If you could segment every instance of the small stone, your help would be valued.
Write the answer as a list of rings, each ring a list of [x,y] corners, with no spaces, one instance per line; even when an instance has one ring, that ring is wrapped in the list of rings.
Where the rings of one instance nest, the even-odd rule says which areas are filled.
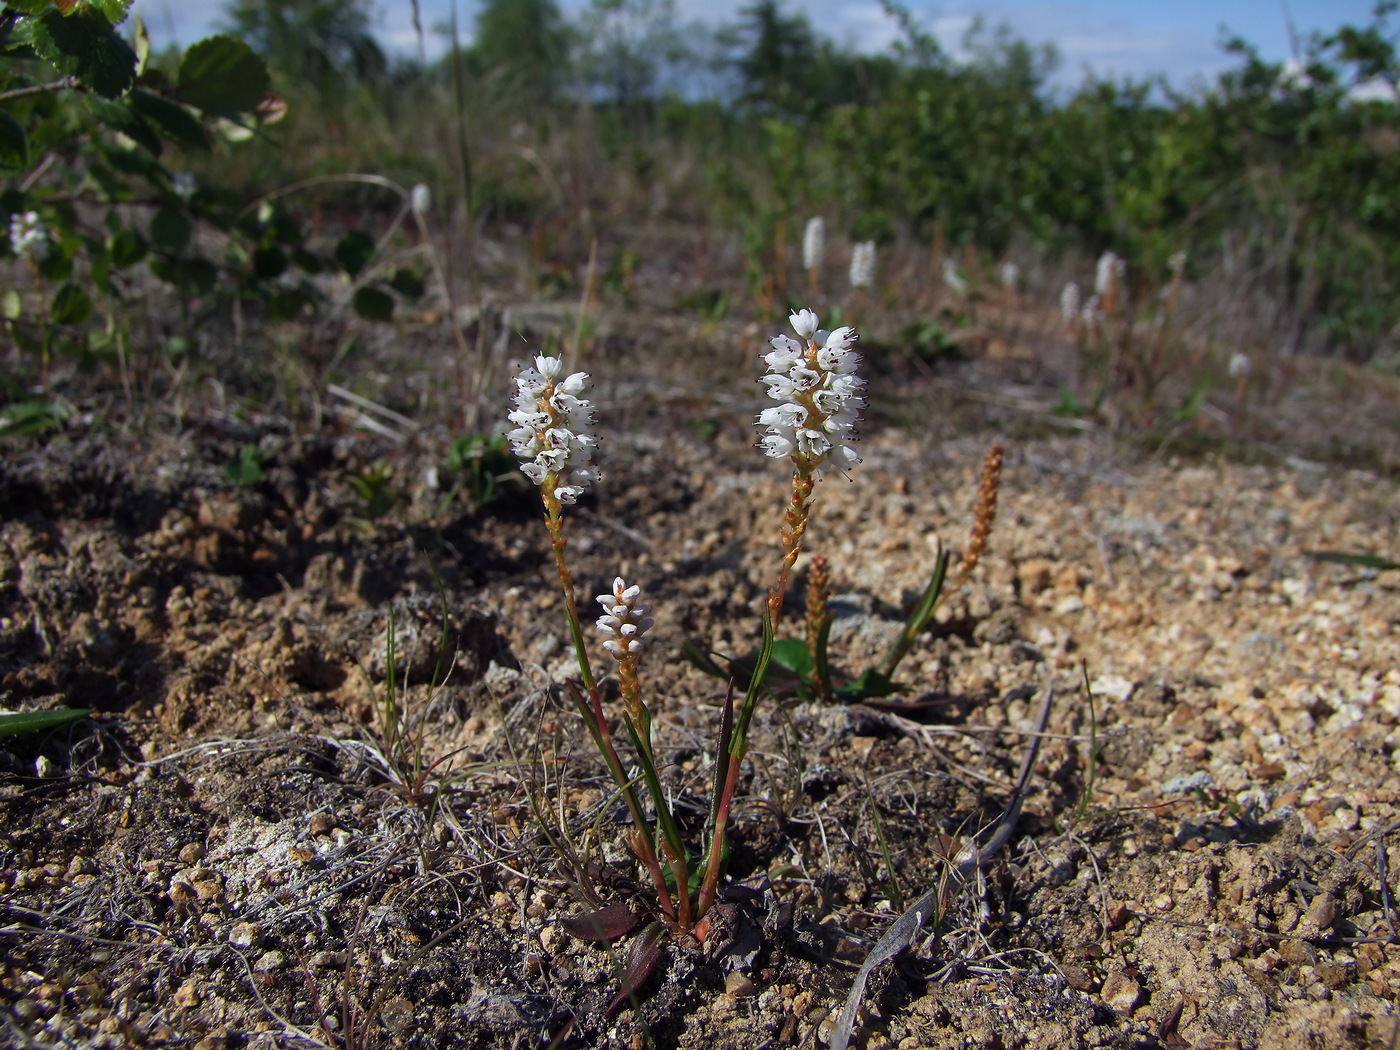
[[[80,854],[72,856],[66,872],[70,878],[82,875],[95,875],[99,869],[96,864],[90,857]]]
[[[343,951],[319,951],[312,954],[308,961],[310,966],[322,969],[343,968],[347,960],[347,953]]]
[[[756,988],[753,981],[746,975],[736,970],[729,973],[726,978],[726,992],[737,998],[750,997],[756,994]]]
[[[202,997],[199,990],[197,978],[190,978],[177,989],[174,994],[174,1003],[177,1007],[190,1008],[197,1006],[201,1001]]]
[[[196,864],[204,858],[205,854],[205,846],[201,843],[195,842],[191,842],[182,847],[178,855],[180,861],[188,865]]]
[[[403,996],[396,996],[386,1001],[380,1009],[380,1019],[390,1028],[397,1031],[405,1029],[412,1023],[414,1015],[414,1008],[412,1002]]]
[[[274,949],[266,952],[254,963],[254,969],[260,972],[270,972],[284,967],[287,963],[287,958],[282,951]]]
[[[235,924],[229,932],[229,942],[231,946],[243,949],[259,947],[263,938],[263,931],[257,923],[244,922]]]
[[[1105,979],[1100,994],[1103,1001],[1121,1016],[1128,1016],[1141,1001],[1142,989],[1138,982],[1121,971],[1114,971]]]
[[[1336,919],[1336,900],[1328,893],[1319,893],[1312,901],[1306,913],[1306,920],[1316,927],[1319,931],[1325,931],[1331,928]]]
[[[223,888],[220,879],[200,879],[193,884],[196,895],[200,900],[214,900],[223,895]]]
[[[312,815],[309,822],[309,828],[312,834],[318,835],[327,834],[335,828],[337,823],[333,815],[322,810]]]

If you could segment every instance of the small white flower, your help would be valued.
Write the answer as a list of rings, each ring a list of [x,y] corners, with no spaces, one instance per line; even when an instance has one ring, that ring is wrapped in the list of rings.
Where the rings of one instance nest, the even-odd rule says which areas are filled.
[[[533,367],[523,368],[515,379],[516,391],[512,400],[513,410],[507,418],[516,426],[507,435],[515,454],[524,461],[520,469],[532,482],[543,487],[550,483],[555,497],[563,504],[573,504],[601,475],[590,464],[596,440],[589,431],[594,422],[594,410],[590,402],[578,396],[586,390],[588,377],[580,371],[559,379],[563,363],[557,358],[536,356]]]
[[[1231,378],[1241,378],[1249,375],[1252,369],[1252,363],[1250,357],[1246,354],[1238,351],[1233,353],[1228,363],[1228,373]]]
[[[1085,326],[1096,327],[1104,321],[1104,315],[1101,297],[1096,293],[1086,301],[1081,311],[1081,318]]]
[[[856,375],[861,356],[852,349],[856,339],[855,329],[846,326],[829,332],[818,328],[819,321],[815,312],[804,310],[791,314],[790,321],[803,343],[782,335],[771,340],[772,351],[763,357],[770,371],[763,378],[769,397],[778,402],[761,413],[756,424],[767,429],[757,446],[771,458],[793,458],[800,469],[847,469],[860,460],[853,449],[841,441],[852,434],[864,401],[861,395],[865,382]]]
[[[1169,257],[1168,264],[1170,272],[1175,279],[1181,279],[1187,259],[1187,253],[1183,250],[1174,253]]]
[[[1063,322],[1069,323],[1078,318],[1081,304],[1081,290],[1076,282],[1070,281],[1063,287],[1060,297],[1060,306]]]
[[[36,259],[42,259],[47,256],[50,244],[48,234],[42,219],[36,211],[29,211],[22,214],[17,213],[11,216],[9,228],[9,235],[11,250],[17,256],[29,255]]]
[[[1015,262],[1007,261],[1000,266],[1000,277],[1003,288],[1009,291],[1013,291],[1018,287],[1020,276],[1020,268]]]
[[[852,250],[849,276],[851,287],[856,288],[869,288],[873,285],[875,264],[875,242],[871,240],[854,244]]]
[[[1101,296],[1106,295],[1111,283],[1120,288],[1126,273],[1126,263],[1112,251],[1106,251],[1100,257],[1096,266],[1095,293]]]
[[[639,653],[646,643],[645,634],[656,622],[646,615],[650,610],[650,606],[636,603],[641,591],[638,585],[628,586],[621,576],[614,579],[612,592],[597,596],[596,600],[604,611],[594,625],[609,638],[603,642],[603,648],[616,659],[621,660],[626,656]]]
[[[412,187],[410,198],[411,209],[417,216],[425,216],[431,208],[431,190],[426,184],[420,183]]]
[[[805,228],[802,245],[803,255],[803,266],[806,271],[820,270],[823,262],[825,229],[823,217],[816,216],[808,220]]]
[[[173,173],[171,184],[172,192],[183,201],[189,202],[198,188],[194,174],[186,171]]]
[[[942,264],[942,278],[946,286],[958,296],[964,296],[968,291],[968,284],[958,271],[956,264],[951,259],[945,258]]]

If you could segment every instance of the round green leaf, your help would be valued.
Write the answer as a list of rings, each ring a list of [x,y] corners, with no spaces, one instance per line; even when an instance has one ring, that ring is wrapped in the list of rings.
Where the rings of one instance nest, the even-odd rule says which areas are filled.
[[[424,294],[425,288],[422,278],[416,273],[408,268],[401,267],[395,269],[389,280],[390,286],[399,294],[410,300],[416,300]]]
[[[353,298],[353,306],[358,316],[367,320],[378,322],[387,322],[391,320],[394,312],[394,299],[386,292],[373,286],[366,286],[357,290]]]
[[[8,111],[0,110],[0,170],[19,171],[28,167],[28,143],[24,128]]]
[[[253,268],[258,277],[266,280],[276,278],[287,270],[287,256],[280,248],[274,246],[267,248],[259,248],[253,252]]]
[[[221,34],[197,42],[186,50],[180,66],[177,89],[181,100],[213,115],[235,118],[254,110],[270,88],[270,79],[266,65],[247,43],[228,35]]]
[[[70,282],[62,285],[55,294],[50,307],[50,317],[55,324],[78,324],[87,320],[92,315],[93,307],[91,299],[83,288]]]
[[[134,228],[124,227],[114,232],[108,241],[108,251],[111,257],[112,266],[118,269],[123,269],[135,264],[145,257],[148,247],[144,238]]]
[[[117,35],[107,17],[94,7],[83,7],[66,16],[56,9],[46,11],[33,21],[32,40],[36,52],[63,73],[73,75],[104,97],[116,98],[128,89],[134,80],[137,57],[128,43]]]
[[[159,250],[174,255],[180,254],[188,245],[192,231],[191,223],[183,212],[169,207],[161,207],[151,219],[150,234],[152,241]]]
[[[356,277],[361,273],[375,253],[375,241],[363,231],[355,230],[344,234],[337,244],[334,253],[337,260],[349,276]]]

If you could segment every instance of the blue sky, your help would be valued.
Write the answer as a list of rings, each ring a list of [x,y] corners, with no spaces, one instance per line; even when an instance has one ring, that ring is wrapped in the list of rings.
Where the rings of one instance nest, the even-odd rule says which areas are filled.
[[[937,35],[945,49],[953,52],[973,19],[980,15],[991,23],[1006,22],[1017,35],[1033,43],[1055,43],[1063,60],[1057,81],[1074,85],[1087,73],[1118,77],[1164,73],[1180,88],[1211,79],[1232,63],[1219,46],[1223,26],[1256,45],[1267,60],[1283,61],[1291,56],[1289,20],[1302,38],[1314,31],[1329,32],[1343,24],[1367,24],[1374,0],[1075,0],[989,0],[985,2],[930,2],[913,0],[908,5],[923,26]],[[881,50],[896,34],[877,0],[788,0],[789,9],[801,9],[825,35],[861,50]],[[157,45],[172,39],[185,44],[210,32],[218,22],[224,0],[137,0],[134,10],[143,16]],[[408,0],[376,3],[378,35],[390,49],[417,53]],[[682,20],[728,20],[749,0],[675,0]],[[451,0],[419,0],[425,29],[448,18]],[[472,0],[459,0],[459,15],[464,31],[470,31],[476,7]],[[560,0],[566,12],[578,9],[587,0]],[[431,34],[426,42],[431,55],[441,44]]]

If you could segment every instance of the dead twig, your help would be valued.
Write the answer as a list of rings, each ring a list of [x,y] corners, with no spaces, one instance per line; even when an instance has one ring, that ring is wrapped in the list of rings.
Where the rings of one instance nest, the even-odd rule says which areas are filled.
[[[856,1016],[869,976],[875,967],[899,954],[917,935],[926,921],[937,913],[944,886],[935,886],[898,917],[871,951],[859,970],[829,1044],[832,1050],[847,1050]],[[1044,697],[1036,722],[1036,734],[1032,736],[1018,779],[1003,814],[992,827],[990,836],[985,845],[978,847],[976,835],[972,837],[953,860],[953,876],[960,884],[989,863],[1011,838],[1018,823],[1030,776],[1039,753],[1043,733],[1049,718],[1054,693],[1052,681],[1045,686]]]

